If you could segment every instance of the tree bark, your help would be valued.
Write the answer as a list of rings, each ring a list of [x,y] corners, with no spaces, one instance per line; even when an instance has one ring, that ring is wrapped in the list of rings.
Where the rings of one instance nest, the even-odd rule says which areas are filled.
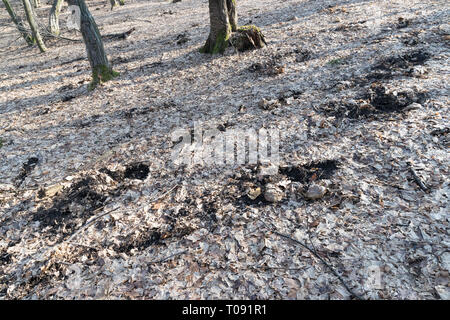
[[[15,13],[12,6],[10,5],[9,0],[3,0],[3,2],[14,24],[17,26],[18,30],[21,34],[29,46],[33,45],[34,43],[33,37],[31,36],[25,28],[22,21],[21,20]]]
[[[34,8],[37,8],[41,6],[40,0],[32,0],[32,1]]]
[[[51,33],[55,35],[59,35],[60,34],[59,23],[59,15],[61,11],[63,4],[63,0],[54,0],[50,13],[49,20],[49,28]]]
[[[41,36],[33,14],[31,5],[29,1],[30,0],[22,0],[27,18],[28,21],[34,38],[41,52],[45,52],[46,48]]]
[[[100,33],[94,19],[88,9],[88,8],[83,0],[69,0],[69,4],[78,5],[80,9],[80,28],[86,48],[88,59],[90,63],[92,71],[92,80],[89,86],[90,91],[93,89],[99,84],[110,80],[120,74],[113,70],[107,58]]]
[[[118,4],[117,0],[110,0],[111,8],[111,10],[114,10],[112,9],[118,5]]]
[[[266,43],[264,36],[259,28],[253,25],[238,27],[237,8],[237,0],[209,0],[210,22],[210,34],[205,44],[200,50],[200,52],[213,54],[218,53],[223,53],[230,43],[238,51],[242,51],[264,47]]]
[[[200,51],[203,53],[223,53],[228,46],[228,41],[231,35],[232,29],[229,18],[229,11],[226,3],[234,0],[209,0],[210,26],[210,33],[208,38],[205,44]],[[235,6],[234,9],[235,12]]]
[[[238,23],[237,15],[236,2],[238,0],[227,0],[227,3],[228,15],[232,31],[235,32],[237,31]]]

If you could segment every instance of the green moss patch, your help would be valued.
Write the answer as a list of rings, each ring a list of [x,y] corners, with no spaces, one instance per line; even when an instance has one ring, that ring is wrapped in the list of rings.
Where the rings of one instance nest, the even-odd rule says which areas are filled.
[[[120,75],[119,74],[119,73],[113,70],[109,67],[104,65],[99,65],[94,68],[92,75],[92,80],[90,84],[89,85],[89,90],[94,90],[97,85],[108,81]]]

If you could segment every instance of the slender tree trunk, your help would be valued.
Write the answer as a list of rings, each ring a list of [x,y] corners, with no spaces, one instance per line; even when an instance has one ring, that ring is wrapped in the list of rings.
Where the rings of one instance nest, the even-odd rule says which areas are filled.
[[[45,52],[46,48],[41,36],[33,14],[31,5],[29,1],[30,0],[22,0],[27,18],[29,24],[32,31],[33,37],[35,39],[38,46],[41,52]]]
[[[30,46],[34,44],[34,42],[33,38],[28,32],[25,28],[21,20],[15,13],[12,7],[9,2],[9,0],[3,0],[3,2],[12,20],[27,43]]]
[[[59,35],[60,34],[59,23],[59,15],[61,11],[64,1],[62,0],[54,0],[50,13],[49,20],[49,28],[51,33],[55,35]]]
[[[236,1],[238,0],[227,0],[227,3],[228,15],[232,31],[235,32],[237,31],[238,25],[237,11],[236,6]]]
[[[209,0],[210,26],[210,33],[208,38],[204,46],[201,50],[201,52],[206,53],[223,53],[228,45],[228,41],[231,35],[232,29],[229,18],[229,13],[227,5],[227,0]]]
[[[84,0],[70,0],[68,4],[78,5],[80,9],[81,21],[80,28],[86,48],[87,54],[92,70],[92,80],[89,86],[90,91],[93,89],[99,84],[107,81],[119,75],[118,73],[113,70],[107,58],[100,33],[94,19],[88,9]]]
[[[118,4],[117,0],[110,0],[111,8],[111,10],[114,10],[112,9],[118,5]]]
[[[40,0],[33,0],[33,4],[34,8],[37,8],[41,6]]]

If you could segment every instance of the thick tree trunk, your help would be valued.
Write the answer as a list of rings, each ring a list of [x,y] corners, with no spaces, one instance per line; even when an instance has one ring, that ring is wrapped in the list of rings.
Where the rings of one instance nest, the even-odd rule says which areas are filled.
[[[209,0],[210,26],[210,33],[208,38],[204,46],[201,50],[201,52],[206,53],[223,53],[228,45],[228,41],[231,35],[232,29],[229,18],[229,13],[227,5],[227,0]]]
[[[63,4],[63,0],[54,0],[50,13],[49,20],[49,28],[51,33],[55,35],[59,35],[60,34],[59,23],[59,15],[61,11]]]
[[[25,28],[21,20],[15,13],[12,6],[10,5],[9,0],[3,0],[3,2],[14,24],[17,26],[18,30],[21,34],[27,43],[30,46],[34,44],[34,42],[33,38],[28,32]]]
[[[223,53],[230,43],[235,47],[237,51],[242,51],[264,47],[266,44],[264,36],[259,28],[253,25],[238,27],[238,23],[236,3],[237,0],[209,0],[210,22],[210,34],[205,44],[199,51],[203,53]]]
[[[41,52],[45,52],[46,48],[41,36],[33,14],[31,5],[29,1],[30,0],[22,0],[27,18],[29,24],[32,31],[33,37],[35,39],[38,46]]]
[[[102,39],[99,31],[94,19],[88,9],[84,1],[85,0],[70,0],[68,4],[78,5],[80,9],[81,21],[80,28],[86,48],[87,54],[92,70],[92,80],[89,86],[90,91],[93,89],[99,84],[110,80],[118,75],[118,72],[113,71],[105,53]]]

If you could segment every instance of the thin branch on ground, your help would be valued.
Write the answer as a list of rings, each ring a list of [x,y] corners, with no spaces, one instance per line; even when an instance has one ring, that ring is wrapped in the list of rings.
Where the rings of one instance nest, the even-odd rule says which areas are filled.
[[[178,252],[168,256],[161,259],[155,260],[148,263],[149,264],[155,264],[164,262],[176,256],[178,256],[184,254],[188,252],[188,250],[185,250]]]
[[[305,244],[287,235],[281,233],[275,230],[272,230],[273,233],[281,237],[291,241],[303,247],[309,251],[325,265],[338,279],[347,291],[354,297],[360,300],[364,300],[362,297],[357,294],[351,289],[350,289],[346,283],[339,274],[335,271],[333,267],[329,264],[314,250],[310,248]]]

